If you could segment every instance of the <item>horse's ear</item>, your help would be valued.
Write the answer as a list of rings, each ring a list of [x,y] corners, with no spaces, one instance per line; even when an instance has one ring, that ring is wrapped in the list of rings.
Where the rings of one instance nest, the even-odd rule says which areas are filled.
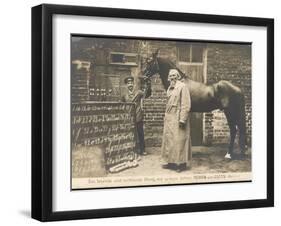
[[[155,58],[159,55],[158,54],[160,49],[158,49],[155,51],[156,52],[152,54],[154,59]]]

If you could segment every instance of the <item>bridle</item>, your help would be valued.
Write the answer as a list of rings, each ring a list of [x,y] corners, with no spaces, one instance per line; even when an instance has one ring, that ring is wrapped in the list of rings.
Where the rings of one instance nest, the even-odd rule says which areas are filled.
[[[155,74],[159,72],[160,68],[159,69],[159,64],[157,58],[156,56],[151,62],[147,63],[148,64],[150,65],[146,67],[145,72],[143,76],[147,78],[149,78],[153,76]]]

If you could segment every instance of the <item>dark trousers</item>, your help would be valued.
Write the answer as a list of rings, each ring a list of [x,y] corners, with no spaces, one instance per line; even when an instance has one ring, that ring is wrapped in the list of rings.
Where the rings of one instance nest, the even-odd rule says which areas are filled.
[[[138,154],[142,154],[144,152],[145,148],[144,133],[143,125],[143,121],[141,121],[136,123],[137,137],[137,152]]]

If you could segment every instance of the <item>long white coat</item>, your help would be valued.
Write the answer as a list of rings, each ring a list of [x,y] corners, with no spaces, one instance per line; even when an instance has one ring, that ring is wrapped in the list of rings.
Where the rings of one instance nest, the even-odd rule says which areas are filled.
[[[181,81],[177,81],[174,88],[170,87],[168,88],[167,93],[168,98],[167,102],[165,115],[164,122],[164,127],[162,145],[162,159],[167,163],[174,163],[178,164],[185,163],[190,167],[192,155],[191,148],[190,123],[190,111],[191,105],[190,94],[187,85]],[[186,127],[183,129],[178,126],[180,122],[186,123]]]

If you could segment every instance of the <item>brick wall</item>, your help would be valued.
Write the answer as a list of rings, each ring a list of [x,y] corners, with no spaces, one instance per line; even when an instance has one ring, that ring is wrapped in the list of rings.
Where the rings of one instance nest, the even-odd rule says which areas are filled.
[[[135,78],[136,87],[139,87],[138,75],[139,77],[141,75],[140,70],[141,60],[149,56],[159,48],[161,49],[159,56],[164,57],[168,57],[176,63],[177,50],[175,42],[145,41],[141,42],[137,40],[121,40],[111,39],[107,40],[103,39],[88,38],[79,43],[74,43],[72,56],[93,62],[89,78],[89,87],[90,91],[89,100],[102,101],[118,101],[122,95],[126,92],[126,87],[124,83],[124,78],[131,75]],[[144,113],[144,123],[145,141],[147,146],[161,146],[163,130],[163,121],[166,102],[166,92],[158,75],[155,75],[152,79],[152,95],[143,101]],[[117,52],[138,53],[140,56],[137,67],[114,65],[110,65],[108,57],[111,51]],[[106,95],[104,93],[108,94],[107,90],[113,88],[109,78],[112,74],[119,78],[115,84],[118,83],[118,90],[115,92],[120,97]]]
[[[71,70],[72,77],[71,78],[71,95],[72,101],[73,103],[81,101],[85,101],[89,99],[89,68],[84,66],[81,61],[77,60],[78,61],[72,61]],[[83,62],[88,64],[87,65],[87,66],[91,63],[87,62]]]
[[[89,89],[100,85],[99,78],[109,84],[108,89],[119,84],[119,96],[126,90],[123,79],[130,74],[135,78],[138,87],[138,76],[141,75],[140,70],[141,60],[149,55],[160,47],[159,57],[167,57],[175,63],[178,61],[177,42],[147,41],[112,39],[96,39],[90,38],[84,40],[81,44],[75,42],[72,49],[73,51],[72,56],[87,60],[94,64],[90,71],[89,80]],[[207,64],[207,83],[211,84],[221,80],[227,80],[240,87],[245,94],[246,100],[246,111],[248,142],[250,145],[251,137],[251,48],[244,45],[208,44],[207,47],[208,51]],[[144,100],[144,123],[146,146],[160,146],[163,132],[163,122],[166,100],[166,94],[158,74],[152,77],[152,96]],[[212,112],[204,113],[203,120],[203,143],[207,145],[229,142],[229,131],[225,117],[222,111],[217,110]],[[130,66],[110,65],[108,58],[110,51],[120,52],[135,53],[139,54],[138,66]],[[105,90],[104,100],[116,100],[119,98],[112,98]],[[91,99],[91,94],[88,98]]]
[[[251,71],[251,46],[241,45],[227,44],[229,45],[221,44],[208,44],[207,74],[207,83],[212,84],[221,80],[228,80],[233,84],[239,87],[245,95],[246,107],[246,114],[247,142],[249,146],[251,142]],[[204,116],[205,129],[204,134],[206,144],[223,143],[229,143],[229,131],[227,123],[223,112],[217,110],[210,113],[205,113]]]
[[[163,123],[164,115],[166,104],[167,97],[166,96],[166,92],[159,77],[159,75],[156,75],[152,80],[152,95],[148,98],[144,100],[144,123],[145,141],[147,146],[161,146],[162,141],[163,129]]]

